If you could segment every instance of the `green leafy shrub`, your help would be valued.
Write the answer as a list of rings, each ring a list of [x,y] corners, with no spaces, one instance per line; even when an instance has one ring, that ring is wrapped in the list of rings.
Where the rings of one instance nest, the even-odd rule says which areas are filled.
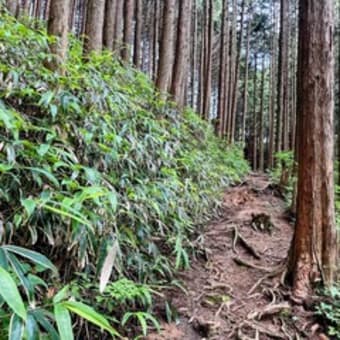
[[[172,279],[173,270],[189,266],[190,236],[199,225],[210,219],[218,207],[223,188],[239,180],[249,169],[239,149],[227,145],[214,136],[212,128],[189,109],[179,112],[172,102],[162,100],[146,76],[132,68],[123,67],[110,53],[93,54],[85,63],[82,57],[81,42],[72,38],[64,74],[49,71],[44,65],[55,58],[49,53],[48,44],[51,40],[43,29],[33,30],[3,13],[0,18],[0,220],[3,226],[1,243],[29,246],[45,254],[56,264],[64,280],[72,280],[77,269],[101,279],[103,288],[111,278],[126,276],[137,282],[156,282]],[[141,315],[130,315],[129,319],[137,318],[142,325]]]
[[[321,316],[324,320],[327,326],[327,331],[329,336],[333,337],[335,339],[340,339],[340,286],[334,286],[324,292],[325,297],[318,307],[317,310],[317,314]]]
[[[96,326],[107,331],[113,336],[120,337],[119,333],[111,326],[105,317],[98,313],[91,307],[83,303],[75,301],[70,295],[67,286],[53,297],[45,296],[41,294],[44,290],[45,294],[49,284],[36,274],[41,273],[47,270],[51,271],[53,275],[58,276],[57,268],[42,254],[20,247],[8,245],[0,247],[0,339],[5,338],[19,340],[24,338],[29,340],[40,338],[46,336],[50,339],[55,340],[69,340],[74,338],[70,312],[81,317]],[[30,261],[31,265],[24,261],[25,260]],[[20,293],[23,289],[24,294]]]

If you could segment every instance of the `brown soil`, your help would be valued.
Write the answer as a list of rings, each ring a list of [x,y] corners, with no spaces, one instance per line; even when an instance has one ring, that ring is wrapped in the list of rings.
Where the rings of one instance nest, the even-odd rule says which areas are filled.
[[[202,256],[194,260],[190,269],[180,274],[179,278],[186,289],[187,295],[179,289],[171,292],[166,298],[179,313],[178,323],[162,324],[162,332],[148,336],[148,340],[242,339],[325,339],[322,335],[318,335],[318,326],[313,317],[313,313],[291,303],[289,287],[285,286],[283,281],[286,258],[293,232],[293,226],[286,213],[285,201],[274,192],[267,177],[259,175],[252,175],[241,185],[232,188],[225,193],[223,208],[223,217],[207,226],[199,239]]]

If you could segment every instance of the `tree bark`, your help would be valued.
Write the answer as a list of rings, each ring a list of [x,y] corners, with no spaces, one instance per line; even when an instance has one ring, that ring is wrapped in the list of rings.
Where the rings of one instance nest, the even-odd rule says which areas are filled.
[[[228,25],[228,0],[223,0],[222,15],[221,29],[220,50],[220,64],[219,71],[218,98],[217,119],[217,123],[216,134],[221,137],[223,136],[224,132],[223,130],[225,117],[225,104],[226,98],[225,99],[226,76],[226,65],[227,61],[226,48],[226,42],[229,42],[229,39],[227,37],[228,29],[227,31]]]
[[[260,125],[259,132],[259,169],[262,173],[264,170],[264,119],[264,100],[265,100],[264,96],[265,76],[265,58],[266,57],[262,56],[261,78],[261,95],[259,125]]]
[[[142,12],[142,0],[136,0],[135,13],[136,24],[135,29],[134,51],[133,60],[134,64],[137,69],[139,69],[141,65],[141,51],[142,31],[142,23],[143,19]]]
[[[257,170],[258,169],[257,158],[257,55],[255,52],[254,61],[254,68],[253,89],[253,150],[252,154],[253,166],[253,170]]]
[[[67,37],[69,26],[69,20],[70,0],[52,0],[50,9],[49,14],[48,24],[47,26],[48,34],[56,37],[57,41],[50,44],[50,48],[52,53],[57,56],[56,62],[51,62],[46,65],[51,69],[55,70],[59,68],[64,62],[66,58],[67,49],[68,43],[68,37]]]
[[[113,49],[118,51],[121,47],[122,42],[123,38],[123,0],[115,0],[116,2],[115,17],[114,24],[115,22],[114,32],[114,36]]]
[[[212,79],[212,53],[213,31],[213,0],[208,0],[208,7],[209,5],[207,16],[208,14],[208,25],[206,35],[206,45],[205,52],[206,50],[205,70],[204,83],[203,104],[203,112],[204,118],[208,121],[210,118],[210,105],[211,101]]]
[[[173,72],[172,86],[170,91],[180,108],[182,108],[184,104],[184,95],[186,82],[185,76],[188,63],[189,59],[189,48],[190,34],[191,12],[191,0],[182,0],[180,4],[178,25],[177,26],[177,39]]]
[[[230,143],[234,143],[235,139],[236,125],[237,103],[238,99],[238,90],[239,74],[240,66],[241,54],[243,39],[244,18],[245,4],[245,0],[242,0],[241,7],[240,26],[239,39],[237,44],[237,48],[235,64],[235,72],[233,84],[232,102],[231,111],[231,124]],[[236,26],[235,25],[235,30],[236,30]],[[235,32],[236,35],[236,31]]]
[[[278,71],[278,80],[277,103],[277,118],[276,133],[277,131],[276,140],[276,151],[278,152],[288,149],[286,139],[282,137],[287,135],[285,129],[287,129],[286,122],[286,118],[288,114],[287,109],[288,111],[288,40],[289,36],[288,31],[289,0],[281,0],[280,17],[280,25],[279,48]]]
[[[176,0],[164,0],[163,19],[163,25],[162,36],[160,46],[160,54],[159,61],[158,74],[156,82],[156,85],[160,92],[165,92],[168,90],[171,79],[171,73],[173,61],[174,32],[174,28],[175,8]]]
[[[247,30],[246,47],[245,66],[244,79],[243,100],[242,124],[241,131],[241,140],[242,144],[245,144],[246,127],[246,123],[248,110],[248,85],[249,65],[249,57],[250,37],[250,22],[248,22]]]
[[[104,47],[111,51],[113,50],[114,42],[115,19],[115,15],[116,5],[115,0],[106,0],[105,7],[104,25],[103,34],[103,43]]]
[[[125,0],[124,3],[124,20],[123,47],[121,55],[122,59],[126,62],[130,62],[132,46],[133,44],[133,27],[134,5],[134,1],[136,0]]]
[[[7,0],[6,2],[6,6],[8,10],[13,16],[17,16],[18,15],[19,5],[17,0]]]
[[[333,90],[334,83],[333,78],[333,9],[332,0],[300,0],[298,80],[298,118],[299,136],[298,157],[299,161],[298,174],[297,221],[290,256],[290,272],[292,276],[294,297],[303,300],[309,295],[314,283],[321,279],[326,286],[333,283],[336,267],[336,235],[334,211],[333,160],[333,111],[334,107]]]
[[[98,52],[102,50],[103,38],[104,15],[105,5],[105,0],[88,0],[86,13],[85,34],[85,38],[84,51],[85,55],[89,54],[90,52],[94,51]]]

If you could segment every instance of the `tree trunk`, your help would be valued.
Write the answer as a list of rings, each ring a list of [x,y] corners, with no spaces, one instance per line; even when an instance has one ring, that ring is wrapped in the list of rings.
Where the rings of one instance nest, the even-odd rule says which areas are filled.
[[[153,58],[152,78],[155,82],[156,81],[158,72],[158,60],[159,52],[158,48],[159,46],[159,42],[160,14],[160,7],[159,0],[154,0],[154,10],[155,14],[153,32],[154,32],[153,43],[153,53],[152,60]]]
[[[104,15],[105,5],[105,0],[88,0],[86,13],[85,34],[85,38],[84,51],[85,55],[89,54],[92,50],[98,52],[102,50],[103,36]]]
[[[142,30],[142,23],[143,19],[142,12],[142,0],[136,0],[135,15],[136,23],[135,30],[134,51],[133,61],[136,68],[139,69],[141,65],[141,50]]]
[[[191,7],[191,0],[182,0],[180,4],[178,25],[177,26],[177,39],[173,72],[172,86],[170,91],[180,108],[182,108],[184,104],[184,96],[186,81],[185,76],[188,63],[189,59],[189,43],[190,39]]]
[[[257,170],[258,169],[257,160],[257,55],[255,52],[254,61],[254,68],[253,89],[253,150],[252,154],[253,166],[253,170]]]
[[[17,16],[18,15],[19,5],[17,0],[7,0],[6,2],[6,6],[8,10],[13,16]]]
[[[116,2],[115,17],[114,21],[115,25],[114,30],[114,36],[113,49],[116,50],[120,50],[123,38],[123,0],[115,0]]]
[[[213,0],[208,0],[208,7],[209,5],[207,16],[208,14],[208,27],[206,37],[206,47],[205,52],[206,50],[205,71],[204,83],[203,104],[203,114],[205,119],[208,120],[210,119],[210,105],[211,101],[212,79],[212,52],[213,30]]]
[[[163,25],[162,36],[160,46],[160,54],[159,61],[158,74],[156,82],[156,85],[160,92],[167,92],[171,79],[171,75],[173,60],[174,31],[174,26],[175,8],[176,0],[164,0],[163,19]]]
[[[244,79],[243,100],[243,108],[242,119],[241,136],[241,140],[242,144],[245,144],[246,123],[247,118],[248,106],[248,84],[249,64],[249,57],[250,37],[250,22],[248,22],[247,30],[246,47],[245,66]]]
[[[121,55],[122,59],[126,62],[130,62],[132,46],[133,44],[133,27],[134,5],[134,1],[136,0],[125,0],[124,3],[124,23],[123,44],[124,44]]]
[[[288,40],[289,36],[288,31],[289,0],[281,0],[280,19],[280,28],[279,47],[278,70],[278,80],[277,103],[277,120],[276,133],[277,131],[276,140],[276,151],[279,152],[282,150],[287,150],[287,141],[283,137],[286,132],[286,118],[288,114],[287,110],[288,100],[288,83],[287,79],[288,69]]]
[[[241,6],[240,29],[239,38],[237,46],[237,54],[235,62],[235,72],[233,84],[232,102],[231,111],[231,124],[230,143],[234,143],[235,139],[236,123],[237,105],[238,97],[238,90],[239,74],[241,55],[242,46],[243,38],[244,18],[245,4],[245,0],[242,0]],[[236,31],[236,27],[235,25],[235,29]],[[236,36],[236,32],[235,30],[235,34]],[[236,9],[237,11],[237,6]]]
[[[299,137],[298,156],[299,160],[298,173],[297,219],[290,257],[290,271],[292,275],[294,296],[299,300],[304,299],[309,295],[314,283],[321,279],[326,286],[332,284],[336,268],[336,235],[334,211],[333,160],[333,111],[334,107],[333,92],[333,9],[332,0],[300,0],[298,80],[298,114]]]
[[[261,83],[261,92],[260,113],[260,118],[259,123],[260,127],[259,132],[259,169],[262,173],[264,170],[264,98],[265,74],[265,58],[266,57],[262,56]]]
[[[111,51],[113,50],[114,41],[115,19],[115,15],[116,5],[115,0],[106,0],[105,9],[104,25],[103,34],[103,43],[104,47]]]
[[[222,138],[224,132],[223,130],[225,117],[225,103],[226,97],[225,99],[226,75],[226,42],[230,40],[227,38],[228,16],[228,0],[223,0],[221,29],[220,50],[220,64],[219,71],[218,98],[217,119],[217,123],[216,134]]]
[[[193,15],[192,32],[193,40],[192,38],[191,61],[192,66],[191,83],[191,99],[190,104],[194,111],[195,109],[195,91],[196,87],[197,59],[197,39],[198,35],[197,33],[198,29],[197,10],[197,6],[196,1],[198,0],[193,0],[193,7],[192,11]]]
[[[52,0],[49,15],[48,23],[47,28],[49,36],[50,35],[56,36],[57,40],[55,43],[51,43],[50,46],[51,52],[57,57],[56,62],[51,62],[46,65],[51,69],[55,70],[59,68],[65,61],[66,57],[68,41],[68,37],[67,37],[69,25],[69,20],[70,0]]]
[[[271,54],[270,77],[270,88],[269,111],[269,138],[268,161],[268,166],[270,169],[273,168],[274,164],[275,140],[275,115],[276,109],[275,111],[276,85],[276,57],[277,39],[276,30],[277,26],[276,21],[276,11],[275,0],[273,0],[272,5],[272,25],[273,25],[271,41]]]

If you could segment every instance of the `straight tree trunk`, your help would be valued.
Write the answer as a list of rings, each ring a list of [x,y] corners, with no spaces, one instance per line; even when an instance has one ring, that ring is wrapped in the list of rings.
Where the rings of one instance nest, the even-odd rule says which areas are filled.
[[[136,0],[124,0],[124,20],[123,41],[123,47],[121,55],[122,59],[126,62],[129,62],[131,57],[131,53],[133,42],[133,27],[134,5],[134,1]]]
[[[243,38],[244,18],[245,4],[245,0],[242,0],[241,7],[240,28],[239,39],[237,45],[237,52],[235,64],[235,72],[233,84],[232,102],[231,113],[231,126],[230,143],[234,143],[235,139],[236,123],[237,105],[238,97],[238,88],[239,76],[240,64],[242,48]],[[236,30],[236,25],[235,28]]]
[[[260,127],[259,132],[259,169],[262,173],[264,170],[264,119],[264,96],[265,76],[265,58],[266,57],[262,56],[261,78],[261,92],[260,113],[260,118],[259,123]]]
[[[257,158],[257,55],[255,52],[254,61],[254,68],[253,89],[253,150],[252,154],[253,166],[253,170],[257,170],[258,169]]]
[[[268,162],[268,166],[270,169],[273,168],[274,164],[275,140],[275,112],[276,84],[275,80],[276,78],[276,50],[277,46],[276,27],[276,11],[275,0],[273,0],[272,5],[272,24],[273,26],[271,40],[271,55],[270,78],[270,88],[269,113],[269,139]]]
[[[67,37],[69,26],[69,20],[70,0],[51,0],[51,6],[49,14],[48,24],[47,26],[48,34],[54,36],[58,39],[55,43],[51,43],[50,46],[51,51],[57,58],[55,62],[51,62],[46,65],[51,69],[55,70],[59,68],[65,61],[66,57],[68,42],[68,37]]]
[[[241,140],[242,144],[245,144],[246,123],[247,118],[248,106],[248,85],[249,65],[249,57],[250,37],[250,22],[248,22],[247,29],[246,47],[245,66],[244,79],[243,100],[243,108],[242,119],[241,136]]]
[[[155,82],[156,81],[158,72],[158,63],[159,49],[158,51],[159,43],[159,39],[160,19],[160,7],[161,7],[158,0],[154,0],[154,10],[155,14],[153,32],[154,32],[153,45],[153,59],[152,78]]]
[[[142,25],[143,17],[142,8],[143,10],[142,4],[142,0],[136,0],[135,13],[135,18],[136,22],[135,29],[134,50],[133,61],[136,68],[139,69],[141,65],[141,51],[142,45],[141,47],[142,37]]]
[[[276,140],[276,151],[279,152],[286,149],[286,145],[287,141],[283,139],[283,135],[286,133],[285,129],[289,127],[285,127],[286,121],[288,99],[288,84],[287,80],[288,68],[288,40],[289,36],[288,31],[289,0],[281,0],[280,17],[280,26],[279,47],[278,70],[278,80],[277,103],[277,120],[276,133],[277,131]]]
[[[160,47],[160,54],[159,61],[158,74],[156,82],[156,85],[160,92],[164,93],[168,90],[170,83],[171,79],[171,75],[173,60],[174,32],[174,28],[175,8],[176,0],[164,0],[163,19],[163,24],[162,37]]]
[[[208,3],[209,8],[208,9],[208,27],[206,37],[206,52],[204,85],[203,104],[203,112],[204,118],[208,121],[210,118],[210,104],[211,100],[212,82],[212,53],[213,31],[213,0],[209,0]]]
[[[334,107],[333,88],[334,84],[333,77],[333,9],[332,0],[300,0],[298,80],[298,119],[299,133],[298,157],[299,161],[298,174],[297,219],[290,257],[290,272],[292,276],[294,296],[299,300],[307,298],[314,284],[320,279],[327,286],[333,283],[336,267],[336,235],[334,205],[333,162],[333,111]]]
[[[228,41],[227,37],[228,17],[228,0],[223,0],[222,15],[221,29],[220,50],[220,56],[219,79],[218,99],[217,120],[217,125],[216,134],[221,137],[223,136],[223,131],[225,116],[225,94],[226,78],[225,80],[226,72],[226,42]]]
[[[114,36],[113,49],[116,50],[120,50],[122,44],[123,38],[123,7],[124,3],[122,2],[125,0],[115,0],[116,4],[115,14],[114,25],[115,23],[114,32]]]
[[[231,35],[230,50],[229,73],[228,96],[227,126],[227,139],[230,144],[232,137],[233,113],[233,104],[234,100],[233,99],[235,84],[236,69],[237,39],[237,0],[233,0],[232,3],[233,12],[232,10],[231,29]]]
[[[105,0],[88,0],[86,13],[85,34],[85,38],[84,51],[85,55],[88,55],[91,51],[101,52],[103,45],[103,34],[104,18],[105,4]]]
[[[193,7],[192,11],[193,15],[192,33],[193,39],[192,38],[191,57],[192,68],[191,83],[191,98],[190,103],[192,108],[195,110],[195,94],[196,84],[197,62],[197,35],[198,28],[197,11],[197,7],[196,0],[193,0]]]
[[[8,10],[13,16],[17,16],[18,14],[19,8],[19,4],[17,0],[6,0],[6,6]]]
[[[170,92],[181,109],[184,105],[184,96],[186,81],[185,76],[187,67],[189,60],[189,43],[190,39],[191,7],[191,0],[182,0],[180,4],[178,25],[177,26],[177,39],[173,72],[171,91]]]
[[[115,15],[116,5],[115,0],[106,0],[105,7],[104,25],[103,34],[103,43],[104,47],[111,51],[113,50],[114,41],[115,19]]]

